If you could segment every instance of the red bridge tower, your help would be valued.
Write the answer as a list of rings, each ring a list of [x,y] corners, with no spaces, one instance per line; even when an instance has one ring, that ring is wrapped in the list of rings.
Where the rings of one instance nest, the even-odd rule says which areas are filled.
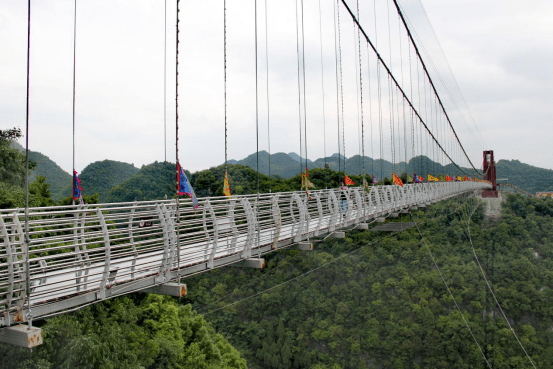
[[[491,182],[492,188],[490,189],[484,189],[482,192],[482,198],[498,198],[498,193],[496,185],[496,168],[495,164],[493,150],[483,151],[483,160],[484,180]]]

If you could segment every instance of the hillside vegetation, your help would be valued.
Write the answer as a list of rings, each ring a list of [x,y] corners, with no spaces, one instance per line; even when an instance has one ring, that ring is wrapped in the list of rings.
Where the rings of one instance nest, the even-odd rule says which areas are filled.
[[[32,351],[0,343],[0,368],[7,369],[31,368],[36,369],[51,369],[68,368],[91,369],[131,368],[172,369],[246,369],[246,362],[234,348],[188,305],[179,305],[176,299],[157,295],[134,294],[128,297],[120,297],[87,307],[75,313],[36,322],[43,330],[43,345],[36,347]]]
[[[129,163],[107,160],[94,162],[85,167],[79,176],[83,193],[90,194],[98,193],[101,202],[105,201],[110,190],[119,185],[130,178],[140,170]],[[70,192],[71,187],[69,187]]]
[[[65,171],[47,156],[39,152],[29,150],[29,160],[37,165],[35,167],[31,172],[29,176],[29,180],[30,182],[34,181],[37,177],[42,176],[46,177],[46,181],[50,186],[51,196],[53,200],[57,201],[64,197],[71,195],[71,190],[72,178],[70,174]],[[24,152],[24,148],[17,142],[13,142],[12,147],[17,149],[22,152]]]
[[[415,227],[397,235],[357,231],[348,232],[346,239],[316,242],[314,252],[280,251],[267,258],[267,268],[261,271],[232,268],[217,270],[188,279],[189,292],[188,301],[240,350],[253,368],[482,368],[486,365],[429,255],[426,245],[430,248],[453,295],[492,368],[527,368],[532,367],[506,323],[486,286],[473,255],[467,232],[467,217],[473,212],[470,229],[477,254],[496,295],[521,341],[538,368],[553,368],[553,289],[553,201],[510,195],[504,205],[503,217],[496,221],[487,220],[476,200],[458,199],[441,202],[414,215],[425,241]]]
[[[106,200],[109,202],[128,202],[145,200],[162,199],[166,196],[170,198],[175,194],[176,182],[176,168],[174,163],[156,162],[143,167],[129,178],[111,189],[107,195]]]
[[[553,191],[553,170],[540,168],[523,163],[517,160],[499,160],[496,165],[496,174],[498,179],[509,179],[505,181],[519,187],[533,194],[542,191]]]

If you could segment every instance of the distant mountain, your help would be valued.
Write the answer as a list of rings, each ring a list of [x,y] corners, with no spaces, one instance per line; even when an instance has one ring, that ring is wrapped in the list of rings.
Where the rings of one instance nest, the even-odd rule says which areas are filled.
[[[553,191],[553,170],[536,167],[528,164],[523,163],[518,160],[499,160],[496,164],[496,174],[498,179],[507,178],[507,182],[519,187],[529,192],[534,194],[541,191]]]
[[[300,171],[300,166],[299,157],[296,153],[297,159],[296,160],[288,154],[280,152],[270,155],[270,177],[277,176],[284,178],[290,178],[299,173]],[[267,151],[259,151],[259,172],[265,175],[269,175],[269,155]],[[243,159],[236,162],[236,164],[247,166],[254,170],[257,170],[257,154],[254,153]],[[313,162],[309,161],[307,166],[310,169],[317,167]]]
[[[288,155],[293,159],[298,162],[302,162],[305,163],[305,158],[302,157],[296,153],[292,152],[291,152],[286,155]],[[309,159],[307,159],[308,164],[313,162]]]
[[[50,186],[51,198],[56,201],[60,200],[62,198],[71,194],[65,194],[64,191],[67,187],[71,191],[72,176],[61,168],[47,156],[39,152],[29,150],[29,160],[37,164],[35,169],[29,174],[29,181],[33,182],[37,176],[46,176],[46,181]],[[18,142],[13,142],[11,146],[24,152],[24,149]]]
[[[395,165],[389,161],[377,159],[377,160],[367,157],[361,158],[358,154],[348,159],[340,154],[336,153],[329,157],[321,158],[314,161],[309,160],[307,165],[309,169],[320,168],[324,168],[325,163],[329,169],[336,171],[344,171],[344,158],[345,160],[345,172],[351,175],[355,174],[361,175],[363,171],[363,163],[366,174],[373,174],[382,179],[385,177],[391,178],[393,172],[400,174],[405,171],[409,173],[417,172],[425,176],[428,172],[436,174],[439,173],[453,175],[459,175],[463,174],[459,169],[452,165],[443,166],[434,162],[427,157],[423,156],[412,158],[407,165],[403,162],[395,163]],[[271,176],[278,176],[287,179],[291,178],[299,174],[302,169],[299,162],[300,156],[294,153],[277,153],[270,155],[270,172]],[[269,154],[265,151],[259,151],[259,172],[265,175],[269,175]],[[255,153],[235,163],[247,166],[254,170],[257,170],[257,156]],[[466,168],[463,169],[468,173],[473,173],[473,171]]]

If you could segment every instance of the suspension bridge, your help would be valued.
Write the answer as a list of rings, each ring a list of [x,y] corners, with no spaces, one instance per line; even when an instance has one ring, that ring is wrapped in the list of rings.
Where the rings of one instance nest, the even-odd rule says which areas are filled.
[[[424,170],[435,182],[359,186],[347,188],[312,190],[307,187],[301,191],[278,193],[259,193],[251,195],[198,198],[198,209],[190,202],[177,199],[0,210],[0,340],[26,347],[34,347],[42,342],[40,329],[32,327],[32,321],[72,311],[93,303],[133,292],[142,291],[181,296],[187,292],[184,277],[226,266],[264,267],[263,255],[289,246],[311,251],[313,238],[344,237],[344,232],[353,229],[368,229],[370,223],[383,221],[452,197],[484,190],[484,196],[497,196],[493,158],[484,154],[484,173],[474,166],[457,133],[435,86],[399,4],[396,0],[388,2],[388,22],[391,8],[404,44],[399,44],[397,58],[385,59],[375,39],[360,20],[359,2],[340,0],[318,2],[332,9],[334,26],[336,89],[335,99],[339,154],[345,154],[345,129],[344,96],[340,17],[351,23],[356,35],[355,65],[356,107],[359,130],[359,156],[365,158],[365,124],[378,131],[378,137],[370,142],[372,151],[377,141],[381,159],[388,149],[396,172],[402,170],[398,163],[403,158],[425,155],[462,175],[465,180],[446,181],[430,167],[418,167],[419,179]],[[303,2],[296,2],[298,93],[300,137],[300,151],[307,159],[306,86],[303,19]],[[259,111],[257,84],[257,4],[256,0],[255,44],[256,48],[256,117]],[[227,131],[226,110],[226,31],[225,27],[225,135]],[[177,39],[176,66],[178,71],[179,15],[177,0]],[[365,168],[363,158],[362,177],[371,170],[374,178],[375,168]],[[488,181],[468,180],[467,176],[480,176]],[[178,166],[178,117],[177,113],[177,162]],[[339,173],[345,166],[339,158]],[[227,160],[227,144],[225,139],[225,164]],[[178,74],[176,99],[178,108]],[[324,53],[321,45],[321,66]]]

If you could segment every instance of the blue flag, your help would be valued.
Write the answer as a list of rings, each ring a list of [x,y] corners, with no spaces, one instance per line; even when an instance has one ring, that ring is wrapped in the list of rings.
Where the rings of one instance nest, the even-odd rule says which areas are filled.
[[[178,194],[181,196],[187,195],[190,196],[194,204],[194,208],[195,210],[198,206],[198,201],[197,199],[194,191],[180,164],[181,163],[177,163],[178,177]]]
[[[82,197],[82,189],[80,185],[81,182],[77,175],[77,173],[78,172],[74,171],[74,183],[73,196],[73,200],[75,201],[79,200],[81,203],[83,202]]]
[[[374,175],[372,175],[373,182],[372,180],[373,185],[377,184],[381,181]]]

